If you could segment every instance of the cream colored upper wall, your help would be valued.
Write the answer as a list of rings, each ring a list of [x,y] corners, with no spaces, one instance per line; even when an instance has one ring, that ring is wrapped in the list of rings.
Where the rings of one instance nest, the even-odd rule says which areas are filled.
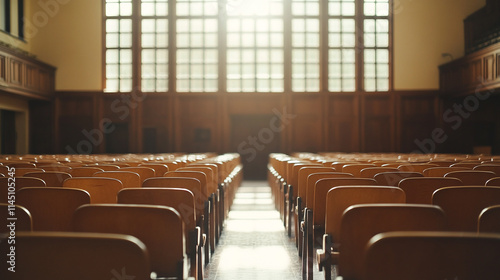
[[[56,90],[60,91],[69,90],[102,90],[102,84],[102,12],[102,0],[46,0],[36,1],[32,6],[32,11],[33,35],[30,41],[31,50],[40,60],[57,67],[56,78]],[[43,7],[40,3],[47,3]]]
[[[27,26],[26,35],[28,43],[18,42],[16,46],[36,54],[39,59],[57,67],[56,90],[102,90],[102,0],[51,0],[33,1],[27,0],[26,4]],[[464,55],[463,19],[486,4],[486,0],[394,0],[395,5],[394,26],[394,87],[398,90],[439,89],[439,77],[438,66],[450,60],[442,57],[442,53],[449,53],[458,58]],[[0,33],[0,41],[12,41],[12,37]],[[45,9],[38,3],[50,3]]]
[[[394,86],[396,90],[435,89],[439,89],[439,75],[438,66],[449,61],[451,59],[442,57],[442,53],[450,53],[455,59],[464,55],[464,32],[463,21],[466,17],[486,4],[486,0],[394,0],[395,5],[394,10]]]

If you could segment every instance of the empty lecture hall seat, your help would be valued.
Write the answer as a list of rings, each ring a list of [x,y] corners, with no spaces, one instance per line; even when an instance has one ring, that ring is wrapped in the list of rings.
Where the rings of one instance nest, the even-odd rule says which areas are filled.
[[[177,169],[176,171],[170,171],[165,173],[164,177],[180,177],[195,178],[199,180],[201,184],[202,195],[209,201],[208,206],[209,206],[208,213],[208,218],[204,221],[209,223],[208,228],[209,232],[206,232],[208,240],[209,246],[205,246],[205,250],[209,250],[213,253],[215,249],[216,238],[215,235],[215,222],[214,199],[214,194],[210,192],[208,187],[209,185],[206,174],[204,172],[192,170],[181,170]],[[205,262],[209,261],[206,257]],[[208,257],[208,254],[205,255]]]
[[[209,208],[209,201],[206,192],[206,184],[204,190],[201,183],[198,179],[190,177],[163,177],[161,178],[152,178],[148,179],[143,182],[143,188],[183,188],[189,190],[194,195],[196,219],[197,225],[202,229],[201,233],[205,235],[209,241],[210,233],[210,223],[209,219],[210,215]],[[208,242],[204,247],[205,264],[208,264],[210,259],[210,245]],[[175,172],[168,172],[168,176],[175,175]],[[187,173],[180,173],[181,175],[185,175]]]
[[[398,170],[397,168],[387,167],[369,167],[361,170],[360,173],[359,177],[364,178],[374,178],[375,175],[379,173],[386,172],[398,172]]]
[[[429,177],[444,177],[444,175],[450,172],[457,171],[470,170],[469,168],[463,167],[430,167],[432,168],[428,168],[423,171],[424,176]]]
[[[296,203],[295,218],[296,224],[295,228],[299,230],[295,232],[298,237],[299,251],[299,255],[302,255],[302,250],[301,246],[303,238],[302,232],[300,230],[300,224],[303,222],[304,214],[304,210],[306,203],[306,194],[307,182],[308,176],[314,173],[325,172],[334,172],[337,170],[332,167],[325,167],[321,166],[305,166],[300,168],[297,173],[297,183],[296,187],[297,192]]]
[[[5,166],[13,167],[17,169],[18,168],[36,168],[36,165],[34,163],[28,162],[10,162],[4,165],[7,165]]]
[[[461,186],[463,185],[462,181],[456,178],[446,177],[448,178],[440,177],[416,177],[412,178],[406,178],[400,181],[398,187],[402,189],[406,195],[406,202],[409,203],[432,204],[432,196],[435,191],[443,187],[456,186]]]
[[[416,177],[423,177],[423,174],[418,172],[417,172],[396,171],[398,172],[385,172],[379,173],[374,176],[374,178],[378,185],[387,186],[398,186],[399,182],[403,179],[405,178]]]
[[[21,177],[0,177],[0,203],[7,203],[8,199],[9,187],[14,187],[16,192],[25,187],[46,187],[45,182],[41,179],[37,178]]]
[[[62,165],[37,165],[38,168],[42,169],[47,172],[50,171],[56,171],[69,173],[70,172],[72,168],[68,166]]]
[[[470,185],[480,185],[484,186],[487,181],[492,178],[496,177],[495,173],[494,173],[490,171],[470,170],[465,170],[463,171],[456,171],[450,172],[444,175],[444,177],[450,177],[457,178],[461,180],[465,186]]]
[[[430,168],[435,167],[439,167],[439,165],[435,164],[425,163],[421,163],[423,164],[403,164],[397,167],[398,170],[401,171],[410,172],[414,172],[423,173],[424,170]]]
[[[142,185],[141,176],[137,173],[129,171],[122,171],[122,169],[119,170],[115,171],[108,171],[98,172],[93,174],[92,177],[111,178],[113,178],[118,180],[123,183],[123,188],[140,188]]]
[[[140,167],[146,167],[151,168],[155,170],[155,176],[153,177],[162,177],[165,173],[169,171],[169,169],[167,165],[159,162],[157,163],[142,163],[137,166]]]
[[[133,280],[150,280],[150,264],[148,252],[143,242],[130,235],[63,232],[16,232],[16,261],[15,274],[9,271],[5,253],[0,256],[0,279],[19,280],[33,279],[44,280],[69,279],[85,279],[100,280],[121,279],[125,276],[133,276]],[[7,243],[3,239],[0,243],[0,252],[7,252]]]
[[[330,178],[319,180],[314,187],[314,200],[311,208],[304,211],[304,218],[303,227],[301,224],[301,228],[303,236],[302,248],[303,272],[307,272],[310,276],[312,272],[312,264],[314,248],[317,244],[321,244],[321,237],[325,232],[325,221],[327,201],[327,195],[330,190],[336,187],[343,186],[371,186],[375,187],[376,183],[374,179],[362,178]]]
[[[470,186],[462,186],[460,187],[447,187],[436,190],[433,195],[432,199],[432,203],[441,207],[447,216],[450,231],[477,231],[477,221],[480,214],[483,209],[494,205],[500,205],[500,187]]]
[[[0,203],[0,220],[4,223],[0,229],[0,233],[6,233],[10,235],[11,230],[8,226],[10,223],[10,221],[6,219],[14,217],[16,218],[15,223],[15,231],[30,231],[33,229],[32,224],[32,217],[30,212],[24,207],[20,205],[16,205],[12,206],[11,204],[5,203]],[[16,216],[10,216],[11,210]],[[2,254],[7,251],[2,251],[1,250]]]
[[[474,167],[473,170],[489,171],[494,172],[496,176],[500,176],[500,164],[482,164]]]
[[[135,236],[145,244],[150,256],[151,266],[151,272],[155,272],[160,277],[175,277],[175,279],[187,279],[189,271],[189,260],[186,254],[186,249],[183,220],[179,213],[174,208],[163,206],[120,204],[112,205],[86,205],[82,206],[75,211],[73,218],[73,227],[76,232],[87,232],[110,233],[125,234]]]
[[[467,279],[496,280],[499,276],[500,250],[500,234],[489,234],[442,232],[388,232],[376,235],[369,242],[363,265],[363,280],[420,280]]]
[[[362,279],[363,258],[367,244],[374,235],[385,232],[394,231],[446,231],[446,218],[444,213],[439,207],[431,205],[409,204],[359,204],[348,207],[342,216],[340,230],[340,244],[338,258],[338,274],[345,279]]]
[[[71,224],[73,213],[80,206],[90,203],[90,196],[88,192],[78,189],[72,189],[47,187],[45,188],[23,188],[17,193],[16,202],[20,205],[25,207],[31,214],[33,222],[33,230],[38,231],[72,231]]]
[[[84,167],[96,167],[101,169],[105,171],[114,171],[119,169],[121,168],[117,165],[107,164],[88,164],[83,166]]]
[[[482,210],[479,216],[478,221],[478,232],[486,232],[499,233],[500,235],[500,204],[488,207]]]
[[[500,177],[496,177],[489,179],[485,184],[485,186],[500,186]]]
[[[325,233],[323,237],[323,249],[317,251],[318,261],[318,265],[325,270],[326,274],[331,272],[332,258],[337,254],[340,243],[340,231],[342,215],[346,209],[353,205],[358,204],[387,203],[405,203],[405,192],[399,188],[390,186],[341,186],[330,189],[327,194],[325,203],[326,211],[324,220],[325,226]]]
[[[94,174],[98,172],[103,172],[104,170],[98,167],[75,167],[71,169],[69,173],[70,173],[72,177],[92,177],[93,175]]]
[[[16,168],[15,172],[15,176],[24,176],[24,174],[32,172],[43,172],[46,170],[39,168]]]
[[[352,174],[354,177],[360,177],[360,174],[361,170],[367,168],[372,167],[376,167],[376,165],[375,164],[371,164],[365,163],[363,164],[360,163],[356,164],[347,164],[343,166],[341,172],[348,173]]]
[[[197,226],[196,221],[195,201],[193,193],[187,189],[175,188],[139,188],[135,189],[123,189],[118,194],[118,204],[135,204],[158,205],[171,207],[178,211],[182,218],[184,225],[185,236],[189,238],[186,240],[187,246],[187,253],[191,262],[191,271],[190,275],[194,276],[198,279],[203,279],[203,269],[204,265],[203,258],[203,236],[200,227]]]
[[[66,188],[81,189],[87,191],[90,195],[90,200],[92,204],[105,203],[117,203],[117,193],[123,188],[123,184],[119,180],[111,178],[87,177],[79,177],[75,178],[69,178],[64,182],[63,187]]]
[[[145,180],[154,177],[155,177],[155,170],[152,168],[142,166],[144,167],[126,167],[120,168],[119,172],[120,171],[126,171],[133,172],[139,174],[142,183]]]
[[[71,178],[71,176],[69,173],[57,171],[48,171],[46,172],[33,172],[27,173],[23,176],[26,177],[30,177],[42,179],[45,183],[47,187],[62,187],[65,180]]]

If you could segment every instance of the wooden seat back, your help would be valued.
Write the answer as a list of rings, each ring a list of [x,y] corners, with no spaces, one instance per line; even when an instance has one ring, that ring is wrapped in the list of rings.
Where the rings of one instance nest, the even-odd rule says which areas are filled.
[[[461,180],[465,186],[470,185],[480,185],[484,186],[487,181],[492,178],[496,177],[495,173],[494,173],[490,171],[468,170],[463,170],[465,171],[456,171],[450,172],[444,175],[444,177],[450,177],[457,178]]]
[[[117,193],[123,188],[123,184],[119,180],[111,178],[85,177],[69,178],[64,182],[63,187],[66,188],[81,189],[87,191],[90,195],[90,200],[92,204],[103,203],[117,203]]]
[[[474,279],[491,280],[498,279],[498,265],[500,261],[500,236],[491,234],[440,232],[389,232],[376,235],[369,242],[363,268],[365,280],[411,280]]]
[[[354,178],[353,174],[348,173],[338,172],[321,172],[317,173],[313,173],[308,176],[307,181],[305,208],[306,207],[311,209],[313,207],[314,201],[314,196],[315,186],[318,181],[322,179],[335,178]]]
[[[121,168],[120,170],[114,171],[106,171],[94,173],[92,177],[113,178],[118,180],[123,184],[123,188],[140,188],[142,185],[142,183],[140,175],[134,172],[130,171],[121,171]]]
[[[14,195],[21,189],[25,187],[46,187],[45,183],[42,179],[29,177],[0,177],[0,203],[8,203],[9,199],[9,192],[13,192],[12,191],[12,186],[14,189]],[[11,187],[11,190],[9,191],[9,187]]]
[[[374,235],[385,232],[396,231],[442,231],[446,230],[446,218],[444,213],[439,207],[431,205],[405,204],[358,204],[348,207],[342,216],[340,230],[339,264],[338,264],[339,274],[346,279],[362,279],[362,270],[365,251],[368,242]]]
[[[314,196],[313,211],[313,225],[325,226],[325,218],[327,210],[327,201],[328,203],[327,195],[331,189],[336,187],[343,186],[375,186],[376,184],[375,180],[366,178],[333,178],[329,179],[323,179],[318,181],[315,186]]]
[[[444,175],[450,172],[454,171],[458,171],[469,170],[469,168],[463,167],[430,167],[432,168],[428,168],[423,171],[424,176],[429,177],[444,177]]]
[[[56,171],[48,171],[46,172],[33,172],[27,173],[23,176],[26,177],[30,177],[42,179],[45,183],[47,187],[62,187],[65,180],[71,178],[71,176],[69,173]]]
[[[402,179],[399,183],[398,187],[403,189],[406,195],[406,202],[409,203],[432,204],[432,196],[435,191],[443,187],[456,186],[464,186],[460,179],[448,177],[414,177],[412,178],[408,178]]]
[[[91,232],[125,234],[134,236],[143,242],[149,251],[152,271],[157,273],[158,277],[177,277],[177,279],[184,279],[188,272],[186,262],[185,239],[182,219],[179,213],[171,207],[138,205],[122,204],[124,205],[86,205],[79,208],[75,211],[73,219],[73,227],[76,232]]]
[[[483,232],[500,233],[500,204],[488,207],[482,210],[479,216],[478,223],[478,232]]]
[[[87,279],[102,280],[117,279],[124,275],[133,276],[135,280],[149,280],[151,272],[148,253],[144,243],[136,238],[129,235],[62,232],[17,232],[16,237],[16,262],[15,273],[7,270],[6,254],[0,255],[0,278],[13,280],[34,279],[43,280],[66,279]],[[3,239],[0,243],[0,250],[5,253],[8,245]]]
[[[331,235],[334,244],[338,243],[340,239],[340,231],[342,215],[347,208],[353,205],[358,204],[387,203],[405,203],[405,193],[400,189],[396,187],[386,186],[347,186],[343,185],[329,190],[326,196],[326,200],[325,204],[326,208],[325,223],[325,233]]]
[[[387,167],[366,167],[368,168],[363,168],[360,172],[359,177],[364,178],[374,178],[375,175],[379,173],[386,172],[397,172],[398,170],[397,168]]]
[[[397,172],[384,172],[376,174],[374,177],[378,185],[385,186],[398,186],[399,182],[403,179],[405,178],[416,177],[423,177],[423,174],[418,172],[411,172],[399,171]]]
[[[32,216],[28,209],[20,205],[16,205],[12,206],[11,204],[5,203],[0,203],[0,219],[4,222],[4,226],[2,226],[0,230],[0,234],[3,233],[10,235],[15,236],[15,233],[12,235],[13,232],[22,231],[31,231],[33,228]],[[16,218],[16,220],[9,220],[9,218]],[[11,221],[14,224],[11,228]],[[15,215],[11,215],[12,212]],[[6,250],[1,252],[7,252]]]
[[[487,207],[500,204],[500,187],[465,186],[460,187],[447,187],[436,190],[433,195],[432,200],[433,204],[441,207],[447,216],[450,230],[457,231],[477,231],[477,220],[482,210]]]
[[[68,173],[70,173],[72,177],[92,177],[93,175],[94,174],[98,172],[103,172],[104,170],[98,167],[75,167]]]
[[[71,223],[73,212],[79,207],[90,202],[90,195],[85,190],[48,187],[46,188],[22,188],[17,194],[17,203],[25,207],[31,214],[33,221],[33,230],[38,231],[72,231]]]

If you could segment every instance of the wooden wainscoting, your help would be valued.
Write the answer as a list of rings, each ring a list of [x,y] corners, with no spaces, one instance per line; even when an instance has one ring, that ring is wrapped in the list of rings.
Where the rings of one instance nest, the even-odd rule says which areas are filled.
[[[415,140],[429,136],[437,124],[440,112],[437,91],[398,91],[387,93],[346,93],[240,94],[114,94],[98,92],[57,92],[54,105],[53,146],[50,152],[67,153],[69,147],[75,151],[89,149],[89,142],[93,153],[121,153],[198,152],[211,151],[220,153],[229,152],[238,152],[256,145],[257,155],[273,152],[289,153],[294,151],[385,152],[412,151],[416,149]],[[46,142],[31,148],[41,153],[45,148]],[[33,104],[33,111],[45,112],[42,105]],[[38,136],[42,131],[32,129],[32,137],[49,140]],[[249,136],[261,142],[250,144]],[[244,140],[248,142],[248,147],[243,145]]]

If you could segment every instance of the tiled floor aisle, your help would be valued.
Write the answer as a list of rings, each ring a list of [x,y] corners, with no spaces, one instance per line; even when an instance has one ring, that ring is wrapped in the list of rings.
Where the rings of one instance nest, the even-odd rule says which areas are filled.
[[[274,208],[269,187],[265,181],[245,181],[238,191],[223,232],[220,242],[210,263],[207,267],[205,278],[211,280],[243,280],[247,279],[270,280],[301,280],[300,267],[300,261],[294,241],[287,236],[278,213]],[[315,268],[314,279],[322,279],[322,275]]]

